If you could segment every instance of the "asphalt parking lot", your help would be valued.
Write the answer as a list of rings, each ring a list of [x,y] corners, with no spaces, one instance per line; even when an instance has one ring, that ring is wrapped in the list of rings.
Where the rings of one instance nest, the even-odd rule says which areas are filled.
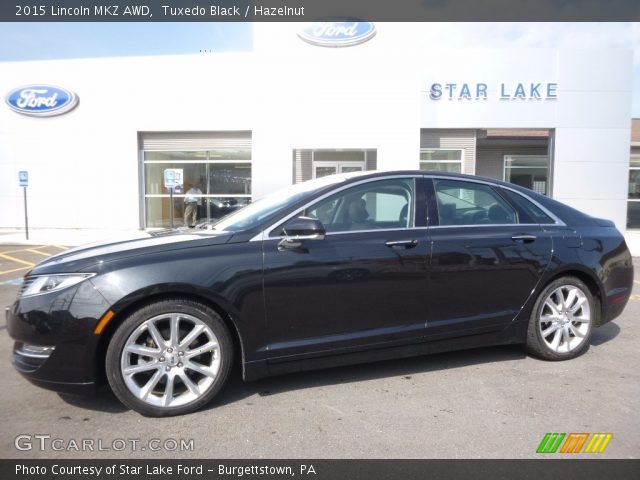
[[[19,284],[23,275],[31,268],[41,261],[52,255],[70,248],[62,245],[5,246],[0,245],[0,285],[14,285]]]
[[[146,418],[124,408],[106,388],[87,398],[62,396],[34,387],[19,376],[10,365],[12,344],[2,318],[0,322],[0,365],[2,369],[0,457],[7,458],[272,458],[536,458],[536,448],[546,432],[612,432],[613,437],[601,458],[640,458],[640,258],[634,260],[637,273],[633,297],[622,316],[595,331],[587,354],[568,362],[545,362],[527,356],[519,346],[495,347],[282,376],[244,384],[237,367],[223,392],[205,410],[186,416],[163,419]],[[61,246],[21,247],[0,247],[0,306],[9,305],[17,294],[19,279],[34,261],[65,248]],[[87,439],[95,441],[93,450],[77,451],[73,445]],[[24,434],[20,444],[24,450],[16,449],[15,439]],[[186,449],[173,448],[183,440]],[[595,456],[581,453],[582,459]]]

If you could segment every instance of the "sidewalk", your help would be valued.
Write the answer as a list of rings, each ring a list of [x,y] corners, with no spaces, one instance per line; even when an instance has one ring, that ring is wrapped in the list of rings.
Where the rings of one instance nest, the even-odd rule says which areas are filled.
[[[137,229],[127,230],[78,229],[29,229],[29,240],[26,240],[24,229],[6,229],[0,228],[0,245],[54,245],[75,246],[102,241],[107,239],[133,237],[140,236],[142,231]]]

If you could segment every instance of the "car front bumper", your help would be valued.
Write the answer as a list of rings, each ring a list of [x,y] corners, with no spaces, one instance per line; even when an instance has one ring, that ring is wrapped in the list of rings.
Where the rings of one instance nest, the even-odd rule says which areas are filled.
[[[99,382],[102,367],[98,352],[100,336],[94,334],[94,330],[101,317],[110,307],[89,279],[79,285],[60,291],[18,299],[6,312],[8,334],[15,340],[13,352],[13,364],[17,371],[33,383],[40,387],[60,392],[78,394],[90,393]]]

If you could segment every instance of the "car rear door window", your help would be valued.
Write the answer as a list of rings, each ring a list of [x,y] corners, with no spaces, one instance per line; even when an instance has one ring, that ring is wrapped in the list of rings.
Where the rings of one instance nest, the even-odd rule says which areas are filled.
[[[443,179],[434,179],[439,222],[440,226],[494,225],[516,224],[518,218],[516,212],[492,187],[480,183]]]

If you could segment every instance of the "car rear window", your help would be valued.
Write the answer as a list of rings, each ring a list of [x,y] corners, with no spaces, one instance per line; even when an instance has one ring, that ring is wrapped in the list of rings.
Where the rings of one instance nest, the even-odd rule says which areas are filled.
[[[515,204],[519,211],[519,223],[555,224],[555,221],[540,208],[536,205],[521,195],[508,189],[501,188],[500,193],[509,199],[513,203]]]

